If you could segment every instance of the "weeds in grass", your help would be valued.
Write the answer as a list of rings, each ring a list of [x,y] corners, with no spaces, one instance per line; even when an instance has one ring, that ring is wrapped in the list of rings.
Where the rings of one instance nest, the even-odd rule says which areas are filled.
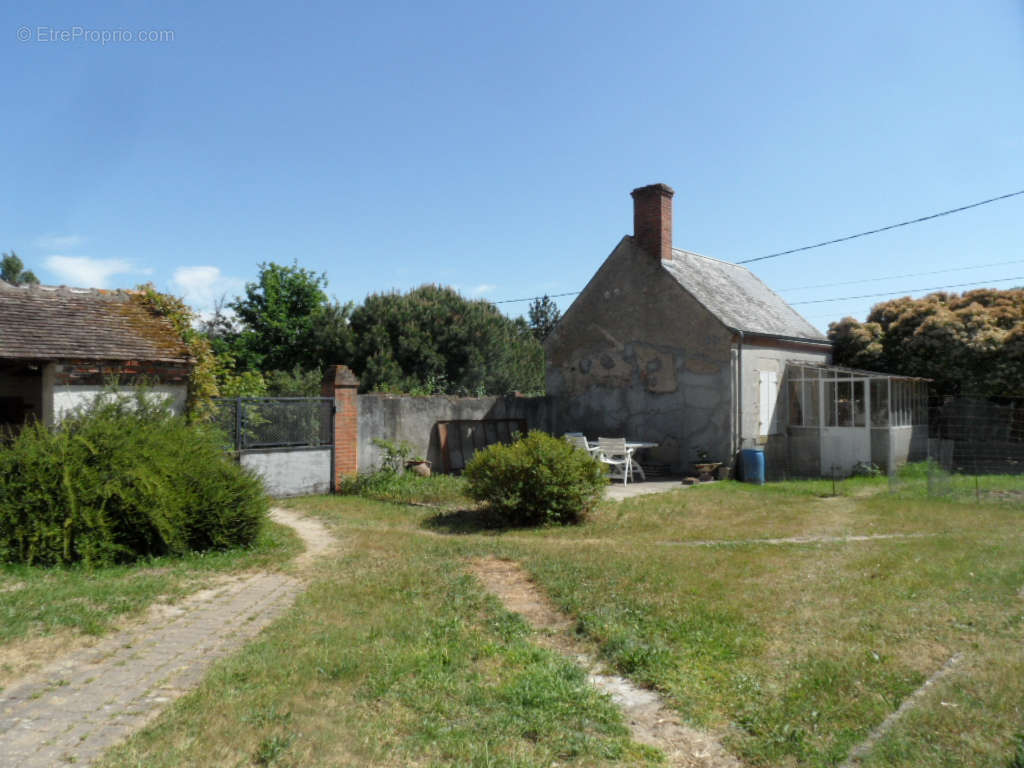
[[[449,504],[458,503],[473,504],[466,495],[466,482],[460,477],[441,474],[423,477],[411,472],[399,472],[384,470],[343,479],[339,492],[343,495],[355,495],[368,498],[397,503]]]
[[[1015,735],[1014,740],[1015,751],[1006,764],[1006,768],[1024,768],[1024,732],[1020,732]]]
[[[254,763],[259,766],[272,766],[276,764],[278,760],[287,750],[291,745],[294,740],[294,735],[284,735],[276,734],[262,740],[254,753],[253,758]]]

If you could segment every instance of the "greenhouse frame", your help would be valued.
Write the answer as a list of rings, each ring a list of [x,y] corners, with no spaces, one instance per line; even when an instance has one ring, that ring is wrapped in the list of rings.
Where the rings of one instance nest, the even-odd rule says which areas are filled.
[[[850,475],[861,465],[874,465],[889,474],[903,464],[928,458],[928,379],[861,370],[829,365],[813,365],[802,362],[787,363],[785,386],[780,394],[785,402],[790,474],[809,477]]]

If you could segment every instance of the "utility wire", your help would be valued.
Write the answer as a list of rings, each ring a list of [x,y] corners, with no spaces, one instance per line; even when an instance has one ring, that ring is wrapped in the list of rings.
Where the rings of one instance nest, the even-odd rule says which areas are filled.
[[[980,264],[967,267],[953,268],[948,269],[888,276],[850,281],[776,289],[780,291],[793,291],[858,284],[904,278],[969,270],[1020,263],[1024,263],[1024,259],[1015,260],[986,264]]]
[[[787,302],[791,305],[813,304],[849,300],[880,297],[940,290],[970,286],[987,285],[992,283],[1024,280],[1024,276],[1013,277],[1000,279],[965,283],[925,288],[904,289],[900,291],[854,296],[847,296],[824,299]]]
[[[765,260],[835,244],[935,219],[1017,196],[1024,195],[1024,189],[914,219],[900,222],[882,227],[814,244],[778,252],[759,257],[733,262],[738,265],[746,264]],[[541,299],[542,295],[524,298],[500,300],[491,303],[495,304],[516,303]],[[582,291],[573,291],[548,295],[549,298],[554,298],[577,295]],[[958,271],[955,269],[924,273],[917,273],[918,275],[933,274],[948,271]],[[823,287],[844,284],[837,283],[818,286],[806,286],[806,288]],[[870,282],[872,279],[847,283]],[[999,264],[1019,263],[1016,260]],[[902,275],[894,278],[914,275]],[[799,290],[795,288],[782,290]],[[793,303],[809,303],[807,302],[789,302]],[[876,278],[879,280],[891,278]]]
[[[765,260],[835,244],[878,233],[923,222],[985,205],[1024,194],[1024,189],[962,206],[921,217],[850,235],[814,244],[778,252],[759,257],[734,262],[738,264],[745,264]]]
[[[545,297],[541,296],[535,296],[526,298],[501,300],[492,302],[491,303],[496,304],[513,303],[537,300]],[[582,292],[580,291],[574,291],[570,292],[553,294],[544,294],[548,298],[555,298],[576,295]]]

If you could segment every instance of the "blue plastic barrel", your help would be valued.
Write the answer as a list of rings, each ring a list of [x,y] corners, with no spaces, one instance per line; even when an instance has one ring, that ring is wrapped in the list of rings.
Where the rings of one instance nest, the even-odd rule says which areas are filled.
[[[741,454],[742,477],[744,482],[757,484],[760,485],[765,483],[765,455],[763,449],[742,449]]]

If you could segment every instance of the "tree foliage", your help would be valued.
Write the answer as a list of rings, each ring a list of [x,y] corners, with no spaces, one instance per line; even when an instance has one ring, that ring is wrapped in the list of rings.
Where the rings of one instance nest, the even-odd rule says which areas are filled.
[[[533,334],[539,341],[543,342],[554,328],[560,318],[561,313],[556,303],[549,296],[545,295],[543,297],[535,299],[530,303],[528,311],[529,325]]]
[[[0,260],[0,279],[14,285],[39,284],[40,281],[32,271],[24,269],[24,265],[21,259],[13,252],[3,254]]]
[[[980,289],[961,294],[940,292],[917,299],[904,297],[875,305],[863,324],[849,316],[830,325],[829,336],[834,345],[834,356],[837,364],[934,379],[934,389],[941,395],[971,394],[984,396],[1024,394],[1024,287],[1006,290]]]
[[[406,294],[394,292],[370,295],[351,315],[350,325],[354,342],[352,364],[364,390],[483,395],[540,390],[543,386],[543,351],[524,320],[507,318],[492,304],[484,300],[469,300],[448,287],[425,285]]]
[[[347,321],[352,306],[331,302],[324,291],[327,281],[325,273],[318,274],[297,265],[283,266],[271,262],[260,264],[258,281],[246,284],[245,294],[229,304],[237,319],[237,328],[221,315],[216,326],[216,350],[233,354],[239,368],[245,370],[292,370],[297,366],[304,370],[320,370],[326,365],[343,361],[350,357],[351,339]]]

